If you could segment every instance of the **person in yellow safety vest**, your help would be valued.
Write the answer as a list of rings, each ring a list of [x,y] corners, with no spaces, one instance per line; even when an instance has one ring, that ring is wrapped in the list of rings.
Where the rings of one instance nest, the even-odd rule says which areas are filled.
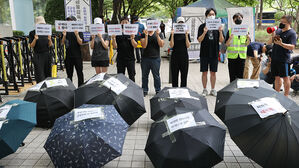
[[[248,46],[250,42],[250,38],[248,33],[245,37],[245,35],[238,36],[234,36],[231,32],[231,28],[227,33],[225,42],[227,47],[227,51],[228,65],[230,81],[231,82],[238,78],[243,78],[244,67],[246,58],[247,48],[247,44]],[[233,15],[233,20],[236,25],[240,25],[241,24],[243,19],[243,15],[241,13],[237,13]]]

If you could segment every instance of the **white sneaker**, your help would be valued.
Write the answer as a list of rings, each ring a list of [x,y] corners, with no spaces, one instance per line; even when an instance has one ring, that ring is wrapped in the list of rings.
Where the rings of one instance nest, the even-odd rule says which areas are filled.
[[[217,91],[214,89],[212,89],[210,93],[210,95],[215,96],[216,98],[217,94]]]
[[[207,96],[208,94],[208,90],[206,89],[204,89],[202,93],[203,96]]]

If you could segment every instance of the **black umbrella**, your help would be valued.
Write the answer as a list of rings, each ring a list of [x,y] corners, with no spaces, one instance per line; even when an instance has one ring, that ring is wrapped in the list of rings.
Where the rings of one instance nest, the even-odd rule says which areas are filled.
[[[190,168],[211,167],[222,161],[223,159],[225,137],[226,129],[216,121],[206,109],[203,109],[199,111],[192,111],[181,108],[175,108],[173,112],[168,113],[162,120],[154,122],[151,127],[145,150],[148,156],[156,168]]]
[[[181,107],[186,109],[193,110],[208,109],[207,101],[204,97],[200,95],[196,92],[188,88],[176,88],[166,87],[163,89],[156,95],[150,100],[151,108],[151,118],[155,121],[172,111],[177,107]]]
[[[37,103],[37,127],[43,127],[48,128],[52,127],[56,119],[72,110],[74,106],[74,90],[76,89],[72,82],[68,79],[48,78],[29,89],[25,96],[24,100]]]
[[[299,107],[296,103],[279,93],[273,90],[262,81],[259,81],[259,87],[237,89],[237,80],[220,91],[218,92],[216,104],[215,112],[228,128],[232,139],[238,146],[245,155],[264,167],[290,167],[288,168],[298,167],[299,163]],[[260,114],[266,114],[273,111],[274,107],[280,104],[288,111],[285,113],[278,113],[262,119],[260,116],[251,104],[255,101],[263,99],[272,99],[279,102],[271,104],[266,106],[264,105],[258,107],[266,109]]]
[[[75,107],[79,107],[83,104],[88,104],[109,105],[114,105],[117,110],[126,122],[131,126],[141,115],[145,113],[145,108],[142,88],[137,85],[132,81],[126,77],[122,74],[112,75],[106,75],[108,74],[98,77],[98,79],[102,78],[104,80],[93,80],[93,82],[88,82],[78,88],[75,92]]]

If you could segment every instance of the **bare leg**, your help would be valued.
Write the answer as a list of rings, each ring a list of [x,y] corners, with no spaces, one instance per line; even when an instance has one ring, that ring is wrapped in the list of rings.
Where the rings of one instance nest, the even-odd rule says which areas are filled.
[[[275,76],[275,90],[278,92],[280,92],[280,87],[281,89],[282,83],[281,78],[279,76]]]
[[[101,67],[95,67],[96,74],[102,73],[101,72]]]
[[[101,67],[102,69],[102,73],[106,73],[108,69],[108,67]]]
[[[287,96],[289,95],[290,85],[291,85],[289,77],[285,77],[283,78],[284,84],[284,95]]]
[[[207,72],[202,72],[202,80],[203,88],[206,89],[207,85],[207,76],[208,72],[206,71]]]
[[[211,89],[214,89],[215,88],[216,78],[216,72],[210,72],[210,79],[211,85]]]

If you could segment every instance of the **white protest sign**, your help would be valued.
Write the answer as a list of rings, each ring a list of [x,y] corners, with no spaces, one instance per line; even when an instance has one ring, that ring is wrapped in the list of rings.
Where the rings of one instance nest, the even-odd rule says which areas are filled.
[[[0,130],[2,127],[2,125],[7,121],[0,121]]]
[[[62,31],[67,30],[68,32],[68,25],[69,27],[68,21],[63,21],[55,20],[55,30],[59,32],[64,32]]]
[[[190,113],[179,114],[166,120],[167,121],[167,125],[169,129],[170,132],[172,133],[178,130],[191,127],[197,126],[193,115],[192,112],[188,112]]]
[[[94,118],[98,118],[103,119],[105,118],[104,113],[102,110],[102,108],[98,107],[96,108],[92,108],[74,109],[74,120],[75,122],[84,120]]]
[[[103,24],[91,24],[90,27],[90,34],[93,35],[97,35],[98,33],[103,34],[105,34],[105,25]]]
[[[148,20],[146,25],[147,27],[147,31],[157,31],[155,30],[159,29],[160,25],[160,21],[158,20]]]
[[[112,25],[107,25],[108,33],[109,36],[116,35],[122,35],[122,28],[120,24],[116,24]]]
[[[49,89],[51,87],[62,86],[68,86],[66,79],[51,79],[53,80],[49,80],[45,81],[46,85]]]
[[[237,83],[237,88],[250,88],[259,87],[259,81],[253,80],[238,80]]]
[[[237,36],[246,35],[247,35],[248,29],[248,25],[234,25],[232,28],[232,32],[230,33]]]
[[[137,24],[125,24],[123,25],[124,31],[124,35],[132,35],[132,34],[136,35],[138,32],[139,25]]]
[[[167,90],[169,91],[170,98],[191,98],[190,94],[188,90],[189,89],[178,88],[176,89],[171,89]]]
[[[126,89],[127,89],[127,86],[122,83],[122,82],[117,79],[113,77],[110,78],[103,83],[104,86],[110,89],[115,93],[118,95]]]
[[[28,90],[33,91],[39,91],[44,83],[46,81],[43,81],[35,85],[28,89]]]
[[[79,32],[85,32],[85,26],[84,22],[80,21],[68,21],[68,30],[66,31],[70,32],[74,32],[76,30]]]
[[[277,99],[270,97],[266,97],[249,103],[255,110],[261,118],[265,118],[272,115],[279,113],[285,113],[287,111],[280,103]]]
[[[221,25],[221,19],[206,19],[206,26],[208,30],[218,30]]]
[[[43,35],[45,36],[52,35],[52,26],[47,24],[36,24],[35,31],[36,35]]]
[[[8,113],[12,107],[12,105],[6,105],[0,108],[0,119],[6,119]]]
[[[188,29],[187,24],[178,23],[174,23],[173,26],[174,34],[185,34]]]
[[[87,85],[97,81],[103,81],[104,79],[105,73],[101,73],[99,74],[98,74],[90,79],[89,79],[87,83],[86,82]]]

